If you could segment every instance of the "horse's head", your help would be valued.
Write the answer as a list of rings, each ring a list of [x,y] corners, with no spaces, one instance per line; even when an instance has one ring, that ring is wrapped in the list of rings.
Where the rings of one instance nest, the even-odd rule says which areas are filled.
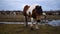
[[[42,12],[42,7],[38,5],[37,4],[32,12],[36,12],[37,15],[42,15],[43,11]]]

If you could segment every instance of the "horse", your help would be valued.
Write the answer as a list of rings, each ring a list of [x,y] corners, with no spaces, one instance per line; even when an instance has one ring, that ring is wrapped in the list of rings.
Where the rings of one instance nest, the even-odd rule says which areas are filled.
[[[36,29],[39,29],[38,24],[41,20],[41,16],[43,12],[42,9],[42,7],[38,5],[34,5],[30,6],[26,5],[23,10],[23,13],[25,17],[26,21],[26,26],[28,26],[27,19],[27,17],[30,17],[32,24],[31,23],[31,28],[33,28],[33,23],[35,19],[36,22]]]

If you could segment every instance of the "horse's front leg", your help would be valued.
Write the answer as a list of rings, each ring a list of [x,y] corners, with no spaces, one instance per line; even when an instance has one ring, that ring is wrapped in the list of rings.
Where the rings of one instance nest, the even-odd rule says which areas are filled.
[[[33,18],[31,16],[31,28],[33,25]]]
[[[30,25],[32,31],[33,29],[33,23],[34,21],[32,17],[31,18],[31,24]]]
[[[39,26],[38,22],[39,23],[41,19],[40,20],[40,16],[38,16],[36,17],[36,21],[35,28],[38,29],[39,29],[38,24]]]
[[[38,24],[40,20],[36,20],[35,28],[38,29],[39,29]]]

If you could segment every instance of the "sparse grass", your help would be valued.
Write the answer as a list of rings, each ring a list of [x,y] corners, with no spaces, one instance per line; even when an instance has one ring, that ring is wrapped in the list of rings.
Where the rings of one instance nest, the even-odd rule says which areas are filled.
[[[14,15],[10,16],[12,15],[9,16],[5,15],[0,15],[0,22],[23,22],[24,20],[24,19],[23,15],[18,15],[12,16]],[[55,16],[51,15],[47,15],[46,19],[51,20],[60,20],[60,15],[53,15]],[[29,20],[28,19],[28,21],[29,21]]]
[[[14,15],[10,16],[5,15],[1,16],[0,14],[0,22],[10,22],[8,21],[15,22],[19,22],[24,21],[24,19],[23,15],[19,15],[13,16]]]
[[[53,20],[60,20],[60,15],[47,15],[46,19],[47,19],[50,20],[48,19]]]
[[[0,34],[60,34],[60,27],[55,27],[44,25],[46,26],[40,25],[39,26],[39,30],[34,30],[36,29],[32,30],[29,28],[27,28],[20,24],[0,24]]]

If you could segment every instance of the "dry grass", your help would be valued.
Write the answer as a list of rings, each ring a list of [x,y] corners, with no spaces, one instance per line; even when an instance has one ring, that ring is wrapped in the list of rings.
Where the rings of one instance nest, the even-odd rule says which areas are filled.
[[[23,15],[19,15],[13,16],[14,15],[10,16],[4,15],[2,16],[0,16],[0,22],[1,22],[5,21],[4,22],[8,21],[8,22],[10,21],[13,22],[11,21],[16,22],[21,21],[19,22],[24,21],[24,19]]]
[[[27,28],[20,24],[0,24],[0,34],[60,34],[60,27],[55,27],[44,25],[46,26],[40,25],[39,28],[41,29],[38,30],[34,30],[36,29],[32,30],[29,28]]]
[[[24,16],[23,15],[19,15],[13,16],[14,15],[10,16],[4,15],[0,15],[0,22],[8,22],[6,21],[11,22],[23,22],[24,20]],[[56,20],[60,19],[60,15],[53,15],[55,16],[51,15],[47,15],[46,19],[50,20],[54,20],[52,19]]]
[[[60,20],[60,15],[47,15],[46,19],[55,20]]]

